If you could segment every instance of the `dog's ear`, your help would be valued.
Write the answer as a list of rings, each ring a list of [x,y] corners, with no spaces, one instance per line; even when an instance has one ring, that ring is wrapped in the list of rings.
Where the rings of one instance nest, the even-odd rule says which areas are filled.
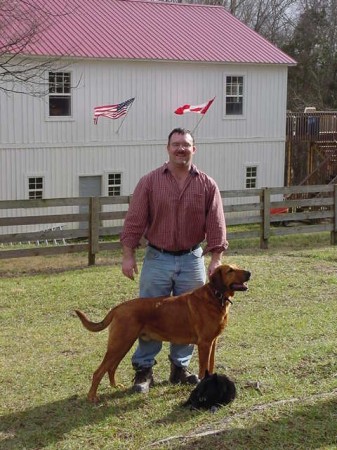
[[[210,277],[210,281],[212,285],[216,289],[220,291],[221,291],[224,286],[224,283],[222,275],[222,270],[221,266],[217,268]]]
[[[206,368],[205,372],[204,379],[211,377],[210,376],[209,372]]]

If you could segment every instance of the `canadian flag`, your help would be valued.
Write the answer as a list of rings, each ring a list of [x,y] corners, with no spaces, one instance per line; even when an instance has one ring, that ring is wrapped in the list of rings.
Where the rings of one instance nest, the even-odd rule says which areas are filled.
[[[187,112],[192,112],[201,114],[205,114],[208,110],[213,102],[215,98],[214,96],[214,98],[205,103],[198,105],[193,105],[187,104],[180,107],[175,110],[174,113],[178,115],[181,115]]]

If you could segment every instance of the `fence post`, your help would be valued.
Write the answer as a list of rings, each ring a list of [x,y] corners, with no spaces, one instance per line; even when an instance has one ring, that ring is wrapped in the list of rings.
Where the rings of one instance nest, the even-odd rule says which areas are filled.
[[[337,184],[334,185],[333,198],[333,205],[334,211],[333,224],[333,228],[334,228],[330,235],[330,239],[331,245],[337,245]]]
[[[88,265],[95,265],[95,257],[99,250],[99,220],[100,204],[99,197],[91,197],[89,203],[89,231],[88,254]]]
[[[261,223],[260,238],[260,249],[268,249],[268,240],[270,236],[270,190],[267,188],[263,188],[260,195],[260,202],[262,207],[261,212],[261,217],[262,219]]]

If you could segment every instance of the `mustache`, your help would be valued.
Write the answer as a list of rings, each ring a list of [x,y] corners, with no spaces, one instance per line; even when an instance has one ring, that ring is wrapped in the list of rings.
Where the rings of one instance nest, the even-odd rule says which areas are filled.
[[[175,155],[182,155],[184,156],[188,154],[189,153],[183,150],[179,150],[175,152]]]

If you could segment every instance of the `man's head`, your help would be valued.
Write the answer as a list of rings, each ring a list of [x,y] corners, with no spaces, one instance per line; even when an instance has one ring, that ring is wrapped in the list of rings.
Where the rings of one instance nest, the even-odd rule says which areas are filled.
[[[182,128],[176,128],[171,131],[168,137],[167,149],[169,156],[169,160],[171,164],[177,167],[190,167],[193,155],[196,151],[196,147],[194,145],[194,139],[192,134],[189,130]]]

